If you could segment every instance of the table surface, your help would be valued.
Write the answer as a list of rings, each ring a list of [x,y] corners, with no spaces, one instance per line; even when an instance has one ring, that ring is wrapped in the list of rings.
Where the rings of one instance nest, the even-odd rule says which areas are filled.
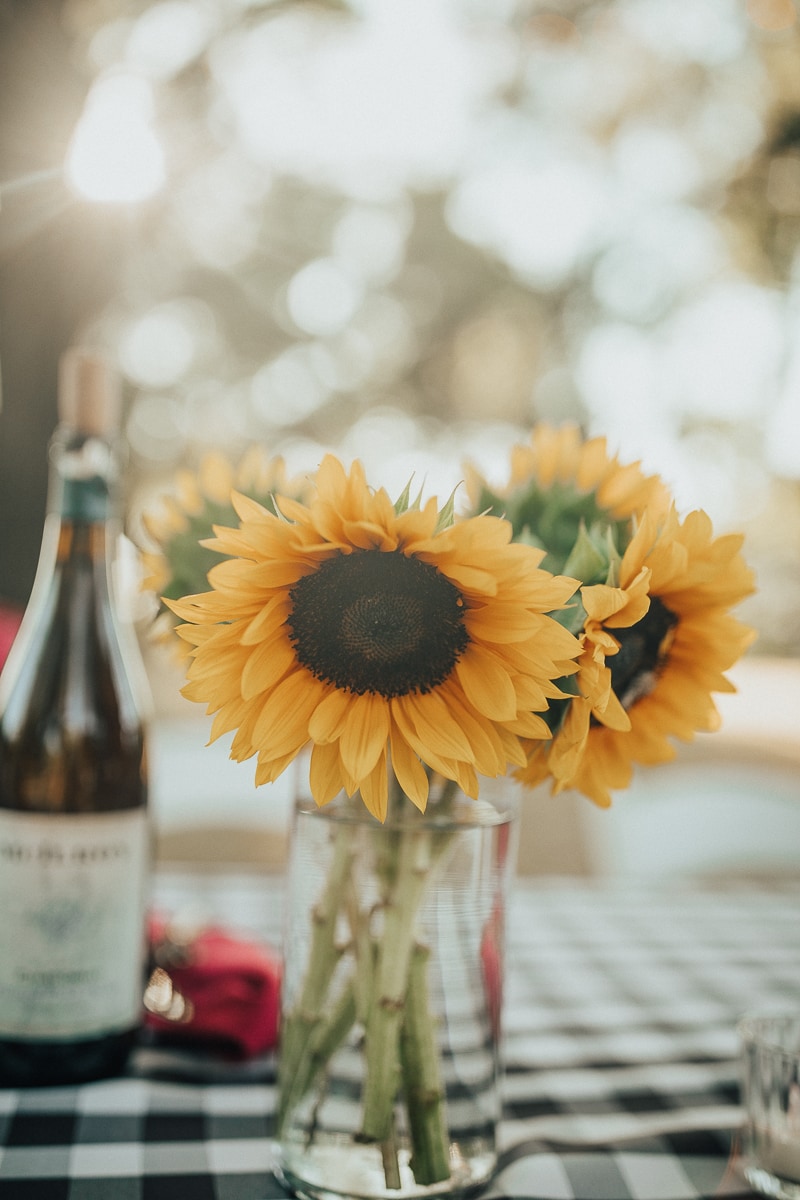
[[[751,1196],[737,1166],[737,1130],[740,1124],[736,1021],[744,1011],[796,1008],[800,987],[800,879],[704,885],[674,881],[645,882],[519,881],[511,907],[506,1022],[505,1112],[500,1169],[485,1200],[694,1200],[714,1196]],[[234,1069],[195,1056],[141,1048],[125,1077],[72,1088],[0,1090],[0,1200],[269,1200],[286,1195],[271,1173],[269,1137],[275,1100],[274,1064],[271,1058]],[[167,911],[225,920],[233,928],[278,940],[281,902],[280,884],[251,877],[183,874],[158,878],[155,898]]]

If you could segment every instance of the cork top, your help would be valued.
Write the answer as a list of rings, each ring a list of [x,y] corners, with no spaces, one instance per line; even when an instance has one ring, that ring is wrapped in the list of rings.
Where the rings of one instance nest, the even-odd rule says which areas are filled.
[[[97,351],[76,347],[65,352],[59,363],[58,412],[60,422],[79,433],[102,438],[114,437],[119,428],[121,408],[121,392],[117,373],[108,361]]]

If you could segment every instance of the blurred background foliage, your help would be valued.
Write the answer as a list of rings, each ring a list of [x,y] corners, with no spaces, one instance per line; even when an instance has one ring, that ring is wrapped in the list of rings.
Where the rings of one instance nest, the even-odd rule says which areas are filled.
[[[214,447],[236,456],[255,439],[284,455],[290,472],[312,470],[325,449],[364,459],[371,481],[398,493],[411,473],[442,497],[459,481],[465,456],[501,481],[512,442],[525,439],[534,420],[574,420],[669,481],[681,509],[705,507],[719,531],[744,528],[760,591],[741,613],[760,628],[759,652],[796,656],[800,651],[800,16],[796,0],[566,0],[356,0],[352,3],[239,0],[68,0],[60,14],[74,71],[86,82],[80,115],[64,153],[72,203],[102,215],[115,208],[115,287],[81,318],[80,335],[112,349],[126,382],[132,517],[168,488],[174,472]]]

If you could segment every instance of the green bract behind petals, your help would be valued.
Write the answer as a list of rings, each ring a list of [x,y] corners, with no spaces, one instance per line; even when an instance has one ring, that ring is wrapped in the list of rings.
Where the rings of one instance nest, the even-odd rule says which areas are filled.
[[[612,558],[620,559],[616,547],[626,545],[631,533],[630,519],[615,519],[599,505],[596,493],[584,494],[574,487],[558,483],[545,490],[532,480],[528,487],[519,489],[504,500],[483,492],[478,504],[499,515],[503,513],[512,525],[515,539],[545,550],[547,555],[542,564],[549,571],[578,577],[584,582],[606,582]]]
[[[394,504],[394,512],[398,517],[409,511],[420,511],[422,504],[422,488],[417,494],[412,501],[411,494],[412,477],[408,482],[400,495]],[[455,519],[455,496],[458,488],[455,488],[444,505],[439,511],[434,531],[436,535],[451,526]]]
[[[411,486],[413,479],[413,475],[408,481],[403,491],[394,504],[394,510],[396,515],[400,515],[410,510],[416,511],[420,508],[422,491],[419,491],[413,501],[411,499]]]
[[[599,582],[607,582],[611,568],[608,551],[610,542],[610,530],[597,525],[593,527],[593,537],[589,534],[585,525],[581,523],[578,536],[564,566],[564,574],[579,578],[584,584]]]
[[[436,534],[453,525],[455,518],[455,499],[456,489],[454,489],[446,503],[440,511],[436,527]]]

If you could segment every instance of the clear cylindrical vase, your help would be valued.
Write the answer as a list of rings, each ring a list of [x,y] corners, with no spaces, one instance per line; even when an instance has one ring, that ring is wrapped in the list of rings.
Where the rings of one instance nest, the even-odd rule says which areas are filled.
[[[401,796],[383,825],[370,815],[359,799],[342,797],[320,810],[311,801],[299,800],[294,813],[286,910],[275,1171],[290,1191],[309,1200],[398,1200],[477,1191],[492,1178],[497,1159],[497,1130],[501,1112],[501,1035],[506,901],[515,866],[516,784],[503,779],[484,781],[478,801],[471,800],[446,781],[436,781],[425,815]]]

